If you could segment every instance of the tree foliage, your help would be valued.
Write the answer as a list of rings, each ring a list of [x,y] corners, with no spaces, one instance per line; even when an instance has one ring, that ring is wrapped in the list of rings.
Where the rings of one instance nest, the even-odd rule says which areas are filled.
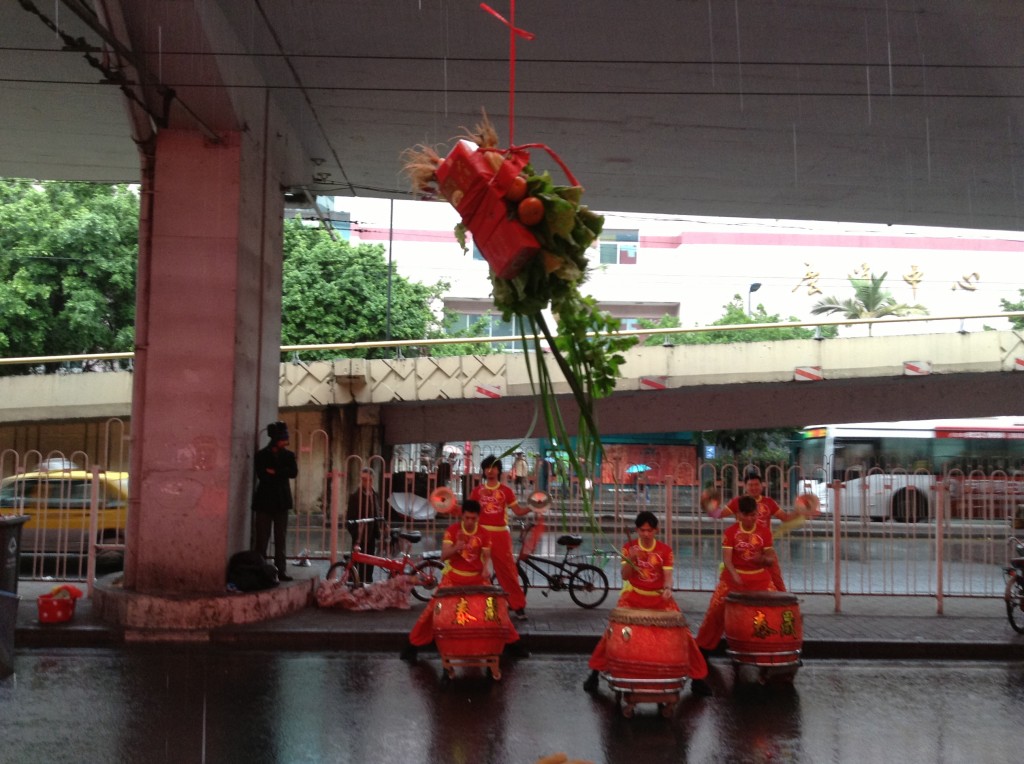
[[[1022,299],[1018,302],[1014,302],[1004,299],[1000,300],[1002,310],[1007,312],[1014,311],[1024,311],[1024,289],[1020,289],[1019,294]],[[1017,330],[1024,330],[1024,318],[1017,317],[1010,319],[1012,327]]]
[[[323,229],[306,227],[296,218],[285,222],[282,315],[282,340],[284,345],[296,345],[384,341],[388,335],[388,265],[383,246],[364,244],[353,246],[343,241],[334,241]],[[444,318],[440,311],[441,298],[449,285],[442,281],[429,285],[413,282],[399,275],[396,262],[390,280],[390,340],[416,340],[443,337]],[[377,348],[368,350],[303,352],[303,357],[309,359],[347,357],[383,358],[396,356],[396,348]],[[433,355],[488,352],[485,343],[462,344],[430,346],[428,352]],[[418,352],[416,348],[404,348],[403,353]]]
[[[11,356],[39,356],[131,351],[134,339],[135,283],[138,243],[138,195],[127,186],[0,179],[0,354]],[[16,367],[0,367],[0,373],[21,373]]]
[[[872,272],[867,278],[850,277],[849,281],[854,290],[854,296],[842,301],[833,296],[827,296],[814,305],[811,310],[812,314],[817,315],[839,313],[848,319],[857,319],[878,318],[890,316],[895,317],[911,315],[928,315],[928,310],[922,305],[910,305],[898,302],[889,290],[882,288],[888,273],[876,277]]]
[[[717,344],[800,339],[811,339],[818,336],[814,329],[799,327],[776,327],[761,329],[732,329],[710,332],[675,333],[649,336],[645,341],[645,345],[661,345],[667,342],[676,345]],[[801,321],[794,316],[784,319],[777,314],[768,314],[763,305],[758,305],[753,314],[747,314],[741,295],[735,294],[730,302],[723,306],[723,316],[704,326],[741,326],[751,324],[766,324]],[[656,322],[642,319],[638,323],[641,328],[669,328],[682,327],[677,317],[666,315]],[[823,327],[820,337],[834,337],[836,333],[835,327]]]

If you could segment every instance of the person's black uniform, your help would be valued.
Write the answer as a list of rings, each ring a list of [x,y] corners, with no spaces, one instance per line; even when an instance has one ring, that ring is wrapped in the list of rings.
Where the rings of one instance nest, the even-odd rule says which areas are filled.
[[[298,475],[295,454],[287,448],[289,441],[289,434],[285,423],[278,421],[266,426],[270,443],[255,455],[255,473],[257,481],[252,503],[254,514],[254,550],[266,557],[272,525],[274,536],[274,563],[278,571],[278,580],[283,581],[293,580],[287,575],[286,540],[288,516],[293,504],[290,481]]]

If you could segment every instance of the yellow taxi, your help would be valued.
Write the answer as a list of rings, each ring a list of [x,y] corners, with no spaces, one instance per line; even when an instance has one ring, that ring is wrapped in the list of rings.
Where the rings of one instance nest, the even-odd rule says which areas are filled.
[[[22,528],[21,549],[23,554],[45,553],[49,554],[86,555],[88,551],[88,537],[93,477],[91,472],[81,469],[66,460],[51,460],[41,464],[39,470],[15,474],[0,481],[0,515],[27,515],[31,518]],[[128,507],[128,472],[101,472],[98,476],[98,491],[97,542],[123,543]]]

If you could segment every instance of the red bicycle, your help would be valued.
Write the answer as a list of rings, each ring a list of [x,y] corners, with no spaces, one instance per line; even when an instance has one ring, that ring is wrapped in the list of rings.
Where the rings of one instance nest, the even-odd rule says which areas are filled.
[[[353,588],[369,582],[361,582],[358,565],[368,565],[388,571],[388,577],[403,576],[413,576],[415,584],[411,591],[416,599],[425,602],[430,600],[433,592],[438,586],[444,566],[440,559],[440,552],[429,552],[414,556],[404,551],[394,558],[363,553],[359,546],[355,545],[351,553],[344,555],[342,559],[330,566],[325,577],[327,581],[336,581]],[[389,535],[391,549],[401,540],[413,545],[422,539],[422,532],[391,529]],[[354,524],[383,523],[383,517],[352,520],[347,522]]]

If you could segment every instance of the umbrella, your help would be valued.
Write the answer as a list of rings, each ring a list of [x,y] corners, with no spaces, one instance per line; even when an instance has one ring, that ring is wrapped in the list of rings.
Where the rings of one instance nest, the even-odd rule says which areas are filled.
[[[426,520],[434,517],[435,511],[429,500],[413,493],[403,492],[396,492],[391,495],[389,502],[393,509],[400,514],[415,520]]]
[[[649,471],[653,468],[645,464],[634,464],[626,470],[627,474],[636,474]]]

